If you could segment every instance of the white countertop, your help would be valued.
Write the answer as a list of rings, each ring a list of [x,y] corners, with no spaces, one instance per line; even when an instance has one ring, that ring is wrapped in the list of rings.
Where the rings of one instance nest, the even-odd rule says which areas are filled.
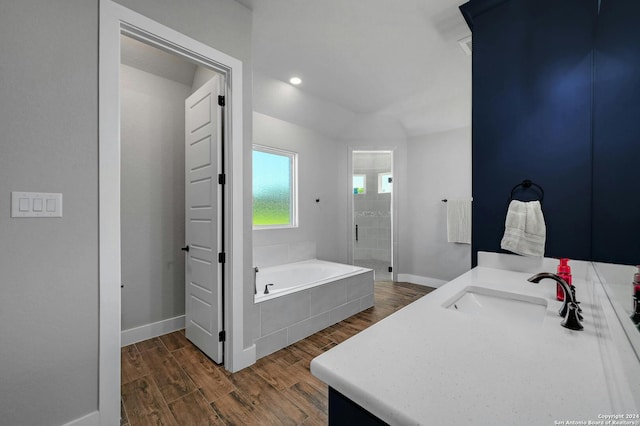
[[[562,303],[555,300],[556,284],[547,278],[537,285],[526,281],[533,274],[481,267],[477,267],[365,330],[313,360],[310,369],[314,375],[379,418],[391,424],[461,424],[488,425],[493,424],[554,425],[554,422],[601,420],[603,415],[620,414],[620,408],[637,413],[636,407],[626,398],[622,401],[613,400],[612,395],[624,394],[624,384],[609,369],[611,355],[605,347],[611,346],[607,325],[590,272],[573,280],[584,315],[584,331],[572,331],[560,326],[562,319],[557,312]],[[510,321],[497,321],[446,308],[469,286],[488,288],[546,300],[547,306],[539,325],[533,327]]]

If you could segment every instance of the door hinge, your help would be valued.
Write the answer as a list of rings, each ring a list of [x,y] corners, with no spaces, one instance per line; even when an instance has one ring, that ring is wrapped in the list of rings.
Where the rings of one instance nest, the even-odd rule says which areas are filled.
[[[226,331],[222,330],[223,331],[220,331],[218,335],[219,341],[220,342],[225,342],[226,340]]]
[[[221,106],[225,106],[225,96],[221,95],[219,95],[218,98],[218,105]]]
[[[225,263],[226,261],[226,256],[224,252],[218,254],[218,262],[221,263]]]
[[[218,174],[218,184],[222,185],[226,184],[226,175],[224,174]]]

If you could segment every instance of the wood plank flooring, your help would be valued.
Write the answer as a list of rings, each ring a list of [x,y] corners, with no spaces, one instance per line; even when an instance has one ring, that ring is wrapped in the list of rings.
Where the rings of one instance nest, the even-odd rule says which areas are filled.
[[[210,360],[186,339],[182,330],[122,348],[121,387],[122,402],[121,407],[121,426],[156,425],[194,426],[214,425],[327,425],[327,385],[310,374],[309,366],[312,359],[371,325],[433,290],[432,288],[407,283],[375,282],[375,306],[259,360],[252,366],[232,374]]]

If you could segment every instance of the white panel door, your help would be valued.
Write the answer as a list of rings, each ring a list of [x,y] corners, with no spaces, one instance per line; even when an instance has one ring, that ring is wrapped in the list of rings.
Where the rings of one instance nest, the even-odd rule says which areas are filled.
[[[222,266],[219,262],[218,256],[222,251],[221,207],[222,189],[218,182],[218,174],[222,172],[221,161],[221,108],[218,104],[218,97],[221,91],[221,77],[216,76],[191,95],[185,102],[185,148],[186,208],[185,217],[187,258],[185,268],[186,306],[186,337],[215,362],[223,363],[223,344],[218,337],[222,328]]]

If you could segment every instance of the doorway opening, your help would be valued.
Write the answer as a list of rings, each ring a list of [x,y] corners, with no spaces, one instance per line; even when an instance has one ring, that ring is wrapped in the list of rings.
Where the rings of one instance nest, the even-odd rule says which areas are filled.
[[[222,344],[218,337],[223,328],[222,271],[218,264],[217,254],[224,252],[222,218],[223,194],[216,176],[224,173],[222,150],[222,106],[215,107],[222,88],[224,76],[213,70],[125,35],[121,35],[120,94],[121,186],[122,317],[122,346],[185,328],[186,337],[217,363],[223,363]]]
[[[120,91],[121,35],[127,36],[216,71],[224,76],[225,106],[223,110],[225,150],[221,156],[226,165],[224,175],[215,181],[224,183],[222,190],[227,201],[222,210],[223,225],[230,249],[215,258],[222,259],[220,267],[224,272],[223,287],[223,301],[229,309],[224,312],[225,329],[224,362],[226,370],[237,371],[255,362],[255,345],[244,348],[243,280],[245,251],[243,241],[244,226],[241,219],[243,210],[243,118],[242,63],[238,60],[128,9],[110,0],[101,0],[100,5],[99,89],[99,330],[99,398],[100,424],[116,424],[120,416],[120,375],[122,264],[121,241],[121,196]]]
[[[393,170],[393,151],[381,150],[354,151],[352,153],[352,195],[353,199],[352,208],[352,257],[354,265],[370,268],[375,270],[375,281],[391,281],[393,277]]]

